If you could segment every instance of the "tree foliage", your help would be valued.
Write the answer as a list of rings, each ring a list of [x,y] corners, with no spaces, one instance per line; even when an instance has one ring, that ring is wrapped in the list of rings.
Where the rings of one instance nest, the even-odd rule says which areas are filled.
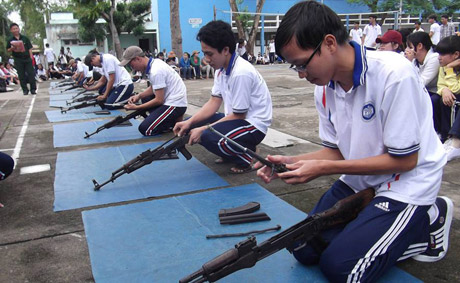
[[[73,0],[76,17],[79,19],[79,33],[80,39],[84,41],[101,40],[105,37],[105,34],[111,34],[114,48],[119,58],[121,55],[121,47],[118,35],[122,32],[132,33],[137,36],[144,34],[144,18],[150,11],[151,2],[148,0],[119,1],[111,0]],[[103,18],[107,23],[106,25],[97,25],[96,22],[99,18]]]

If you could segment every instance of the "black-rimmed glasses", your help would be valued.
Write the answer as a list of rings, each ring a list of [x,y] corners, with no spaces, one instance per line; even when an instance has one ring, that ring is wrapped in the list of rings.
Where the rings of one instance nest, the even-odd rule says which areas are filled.
[[[318,51],[319,51],[321,46],[324,39],[320,41],[320,42],[314,50],[313,52],[306,62],[306,63],[300,66],[296,66],[293,64],[288,68],[296,72],[306,72],[307,70],[307,66],[313,58]]]

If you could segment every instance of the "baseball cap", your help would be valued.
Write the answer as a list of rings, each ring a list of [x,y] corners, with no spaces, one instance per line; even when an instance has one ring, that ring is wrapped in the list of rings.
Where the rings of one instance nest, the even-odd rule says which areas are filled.
[[[389,30],[381,37],[376,39],[376,43],[385,43],[394,42],[400,44],[398,45],[402,45],[402,34],[397,31],[393,30]]]
[[[130,61],[136,57],[141,57],[145,56],[145,55],[141,48],[137,46],[129,46],[124,52],[122,58],[122,60],[119,65],[122,66],[123,66],[127,65]]]

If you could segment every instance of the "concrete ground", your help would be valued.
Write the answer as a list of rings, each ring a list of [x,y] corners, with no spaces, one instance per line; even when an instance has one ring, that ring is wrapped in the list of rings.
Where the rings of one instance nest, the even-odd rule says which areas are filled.
[[[89,256],[81,215],[81,209],[53,213],[53,188],[57,152],[106,147],[137,143],[151,142],[152,140],[139,140],[70,147],[57,149],[53,148],[53,130],[43,111],[49,110],[49,82],[39,83],[38,96],[23,96],[17,85],[14,92],[0,94],[0,150],[13,155],[13,149],[20,150],[16,168],[12,175],[0,184],[0,201],[4,206],[0,211],[0,282],[93,282]],[[319,149],[318,121],[313,100],[313,86],[304,80],[300,80],[286,65],[257,66],[266,81],[271,92],[274,106],[273,129],[310,142],[279,148],[274,148],[264,145],[260,146],[260,154],[297,154]],[[460,210],[457,206],[460,202],[460,195],[457,191],[460,185],[459,172],[460,161],[453,161],[446,166],[440,195],[448,195],[457,204],[450,236],[449,252],[443,260],[435,263],[421,263],[410,259],[397,266],[426,282],[460,282],[460,240]],[[214,157],[199,146],[188,147],[194,156],[213,170],[233,186],[256,182],[302,211],[309,211],[325,190],[333,183],[337,176],[321,177],[307,184],[297,185],[288,185],[278,180],[267,185],[262,183],[256,176],[254,172],[242,175],[229,175],[229,165],[214,165]],[[210,95],[212,80],[186,81],[190,111],[206,102]],[[48,163],[52,170],[33,174],[20,174],[21,168]],[[145,85],[136,84],[136,90],[141,90]],[[30,119],[27,127],[23,124],[29,115]]]

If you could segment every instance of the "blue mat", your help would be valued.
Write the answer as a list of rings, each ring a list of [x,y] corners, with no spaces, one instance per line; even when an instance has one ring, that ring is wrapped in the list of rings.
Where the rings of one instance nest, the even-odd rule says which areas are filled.
[[[130,174],[126,174],[119,178],[114,183],[110,183],[98,191],[94,191],[93,178],[101,183],[109,178],[112,172],[119,168],[124,164],[146,150],[156,148],[161,142],[117,147],[58,153],[56,164],[54,188],[55,196],[54,211],[58,211],[117,202],[162,196],[224,186],[229,184],[195,158],[188,161],[180,154],[180,159],[156,161]]]
[[[69,86],[65,86],[67,87],[61,87],[53,89],[49,89],[49,92],[50,96],[68,95],[69,94],[75,95],[76,94],[82,90],[82,88],[78,88],[70,90],[64,91],[69,88],[71,87]]]
[[[132,126],[119,126],[106,129],[86,139],[84,138],[85,132],[92,133],[100,126],[110,121],[110,120],[96,120],[74,123],[53,125],[53,142],[55,148],[60,147],[95,144],[100,143],[116,141],[139,139],[140,138],[145,138],[145,136],[141,135],[138,129],[140,122],[135,119],[130,119]]]
[[[99,282],[176,282],[183,277],[199,269],[202,264],[231,248],[246,237],[214,239],[206,240],[205,235],[210,234],[233,233],[268,228],[279,224],[285,229],[304,219],[306,215],[256,184],[251,184],[238,187],[229,188],[170,198],[87,211],[82,212],[94,279]],[[240,270],[220,280],[220,282],[327,282],[318,267],[306,267],[298,263],[287,250],[283,250],[260,261],[253,268]],[[245,204],[250,201],[258,201],[261,205],[261,212],[265,212],[271,217],[271,221],[233,225],[220,225],[217,216],[219,209],[233,207]],[[381,282],[421,282],[409,274],[395,267],[379,281]],[[258,244],[279,232],[257,235]]]
[[[83,120],[100,118],[109,117],[113,117],[123,114],[117,110],[110,110],[111,113],[107,115],[106,114],[102,115],[97,115],[92,112],[97,111],[103,110],[98,106],[94,107],[90,107],[68,111],[67,113],[63,113],[59,110],[44,111],[49,122],[58,122],[78,120]]]
[[[50,95],[50,102],[53,101],[67,100],[71,100],[72,98],[75,94],[63,94],[59,95]]]

